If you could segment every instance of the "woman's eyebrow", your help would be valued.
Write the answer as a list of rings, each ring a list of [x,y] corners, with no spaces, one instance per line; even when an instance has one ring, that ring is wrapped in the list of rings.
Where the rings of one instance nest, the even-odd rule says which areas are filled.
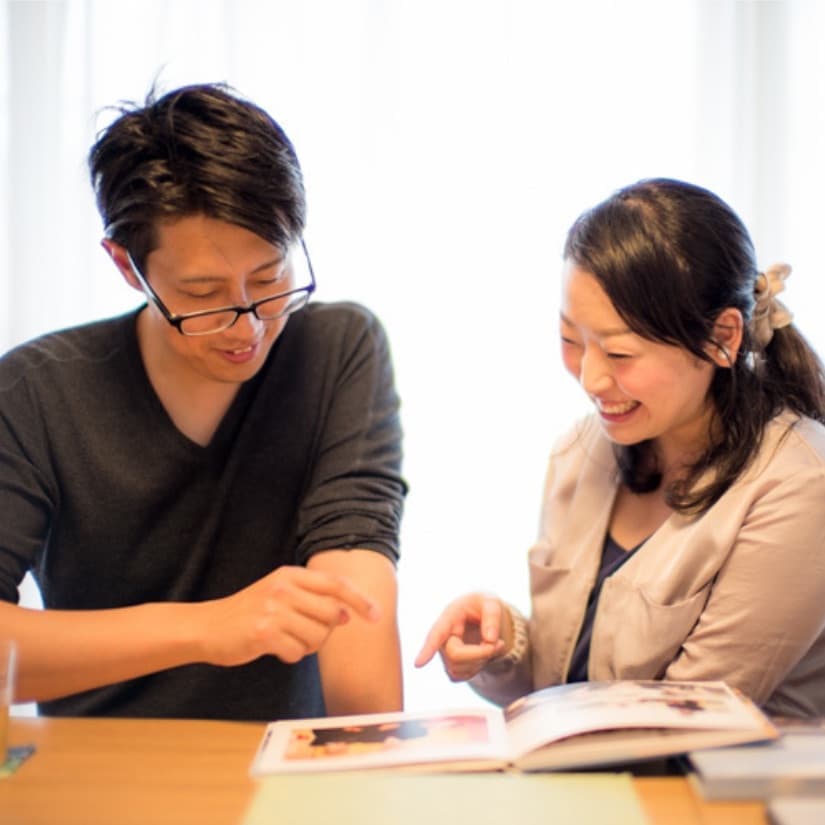
[[[628,327],[615,327],[596,331],[600,338],[607,338],[616,336],[633,334],[633,331]],[[576,326],[574,322],[570,320],[567,316],[560,312],[560,318],[562,322],[574,327]]]

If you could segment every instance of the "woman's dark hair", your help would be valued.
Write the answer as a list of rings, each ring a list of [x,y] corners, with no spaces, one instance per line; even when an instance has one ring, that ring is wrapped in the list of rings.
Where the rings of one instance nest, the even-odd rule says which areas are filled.
[[[717,368],[709,390],[715,417],[711,443],[684,479],[666,491],[669,505],[685,513],[701,513],[708,509],[742,473],[759,446],[767,423],[784,408],[825,423],[825,372],[817,355],[792,325],[776,330],[764,350],[754,339],[749,328],[755,305],[754,287],[759,276],[752,241],[740,218],[720,198],[703,188],[675,180],[651,178],[626,187],[579,217],[569,231],[563,256],[594,275],[629,328],[646,339],[682,347],[700,359],[713,362],[705,349],[713,339],[714,323],[724,308],[738,308],[745,322],[742,345],[732,368]],[[662,479],[650,441],[615,448],[623,483],[637,493],[657,489]],[[697,480],[708,470],[712,480],[696,489]]]
[[[262,109],[247,101],[222,83],[186,86],[157,98],[153,89],[142,106],[127,102],[115,108],[121,115],[100,133],[89,155],[90,174],[107,237],[128,249],[140,267],[157,244],[155,229],[160,221],[200,214],[241,226],[284,249],[301,235],[305,222],[306,204],[301,170],[294,148],[280,126]]]

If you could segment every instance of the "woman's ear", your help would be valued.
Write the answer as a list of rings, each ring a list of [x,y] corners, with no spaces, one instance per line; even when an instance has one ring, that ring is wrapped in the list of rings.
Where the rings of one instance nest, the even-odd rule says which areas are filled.
[[[143,291],[134,273],[126,250],[123,246],[107,238],[101,239],[101,245],[113,261],[123,277],[130,286],[139,291]]]
[[[710,358],[718,367],[731,369],[737,358],[742,342],[744,321],[740,310],[730,307],[721,311],[714,323],[713,336],[704,349]]]

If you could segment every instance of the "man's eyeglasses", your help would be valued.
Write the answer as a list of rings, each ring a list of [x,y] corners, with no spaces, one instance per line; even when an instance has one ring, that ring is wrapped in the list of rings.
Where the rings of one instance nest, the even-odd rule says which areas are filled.
[[[180,314],[171,313],[143,275],[128,250],[127,255],[131,268],[147,297],[156,305],[167,321],[184,336],[199,336],[221,332],[233,326],[241,315],[251,313],[261,321],[271,321],[288,315],[304,307],[316,287],[315,276],[305,243],[301,240],[291,248],[288,263],[289,283],[301,285],[255,301],[246,306],[230,306]]]

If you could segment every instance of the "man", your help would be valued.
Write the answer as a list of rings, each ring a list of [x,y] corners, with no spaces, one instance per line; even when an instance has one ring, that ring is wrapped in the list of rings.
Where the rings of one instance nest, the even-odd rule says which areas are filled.
[[[359,305],[307,303],[316,284],[303,239],[305,201],[301,170],[290,140],[265,112],[221,85],[190,86],[124,109],[90,150],[90,171],[105,229],[104,247],[128,284],[146,297],[146,305],[126,315],[49,335],[9,352],[0,363],[0,628],[19,645],[18,701],[36,701],[44,714],[266,719],[391,710],[403,705],[394,573],[403,496],[398,408],[387,341],[376,319]],[[17,585],[31,569],[43,594],[43,612],[17,607]]]

